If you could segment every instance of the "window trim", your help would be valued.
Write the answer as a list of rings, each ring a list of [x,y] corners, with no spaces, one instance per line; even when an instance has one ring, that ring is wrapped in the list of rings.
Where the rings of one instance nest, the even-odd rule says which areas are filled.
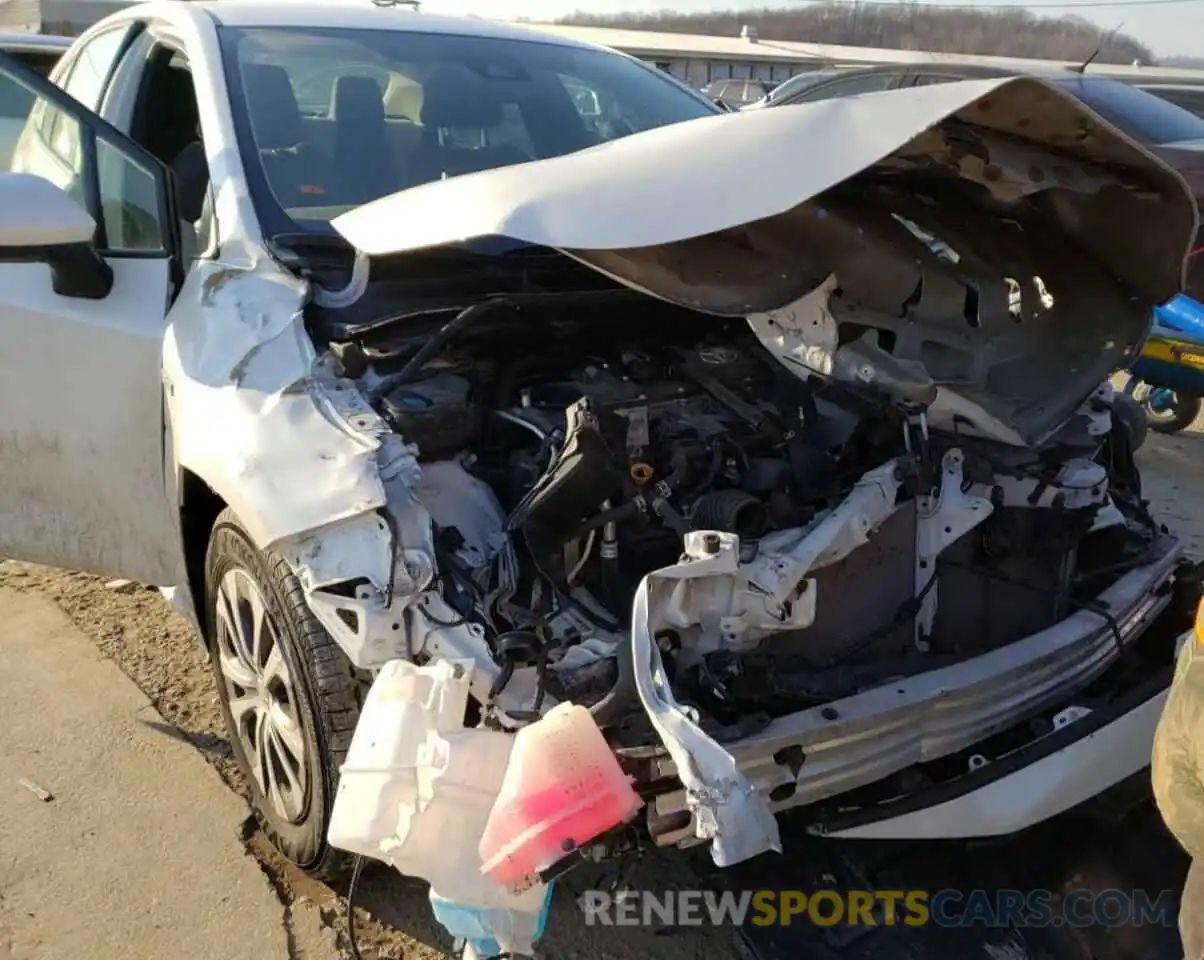
[[[116,259],[170,259],[173,264],[173,274],[178,274],[180,267],[180,241],[168,170],[159,160],[92,110],[86,107],[54,82],[42,77],[26,65],[10,55],[0,51],[0,78],[12,79],[27,86],[40,99],[75,120],[80,128],[80,166],[85,206],[97,225],[94,246],[99,257]],[[158,251],[112,250],[108,248],[103,207],[101,203],[97,138],[107,141],[129,160],[149,171],[156,180],[158,213],[163,225],[163,249]]]
[[[941,73],[917,71],[913,73],[909,86],[917,86],[938,85],[944,83],[958,82],[970,79],[987,79],[978,77],[962,76]]]
[[[835,77],[823,83],[808,87],[788,99],[779,100],[778,104],[820,102],[812,98],[812,95],[855,80],[865,78],[883,76],[887,77],[890,81],[888,85],[875,90],[864,90],[849,94],[839,94],[835,97],[823,97],[818,100],[842,98],[863,93],[881,92],[898,88],[905,77],[905,72],[874,71],[872,72],[860,73],[854,76]]]
[[[74,99],[73,95],[67,92],[68,84],[85,51],[98,40],[120,32],[124,34],[102,79],[99,88],[99,99],[94,106],[83,105],[87,109],[97,114],[102,112],[114,74],[134,41],[142,31],[143,24],[138,21],[120,23],[84,36],[70,47],[48,79],[51,84]]]

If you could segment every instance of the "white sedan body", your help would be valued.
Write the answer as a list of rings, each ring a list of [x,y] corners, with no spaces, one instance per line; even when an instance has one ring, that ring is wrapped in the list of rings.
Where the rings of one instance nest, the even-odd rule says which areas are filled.
[[[327,290],[288,266],[263,226],[232,98],[231,70],[218,36],[226,28],[384,29],[565,43],[485,21],[447,21],[369,4],[151,3],[106,19],[78,40],[51,79],[73,99],[40,98],[0,184],[0,249],[87,246],[96,222],[80,208],[103,212],[107,281],[90,265],[96,288],[63,286],[74,267],[64,260],[51,283],[44,258],[0,254],[0,554],[170,587],[175,607],[199,625],[206,600],[190,544],[189,510],[198,497],[215,499],[238,516],[256,547],[286,558],[312,611],[355,668],[371,673],[422,650],[428,660],[467,664],[471,676],[456,694],[487,702],[501,672],[479,630],[462,624],[398,631],[419,601],[455,620],[437,594],[432,525],[440,497],[467,502],[481,493],[449,467],[426,467],[306,328],[307,309],[339,310],[360,298],[376,260],[494,235],[560,251],[618,283],[663,301],[748,320],[761,343],[779,362],[837,375],[842,361],[828,304],[835,282],[809,290],[712,289],[660,270],[653,250],[697,250],[690,242],[775,221],[800,230],[791,212],[875,164],[932,150],[925,137],[951,117],[977,116],[1002,103],[1002,130],[1027,106],[1050,141],[1087,111],[1036,80],[977,81],[692,120],[569,155],[431,183],[340,213],[333,226],[359,253],[347,287]],[[681,784],[652,801],[659,817],[685,817],[658,841],[682,845],[710,841],[717,860],[728,864],[779,846],[774,812],[860,788],[913,764],[959,752],[1037,710],[1057,710],[1056,738],[1019,763],[891,814],[832,821],[826,832],[856,837],[937,838],[1007,834],[1057,814],[1144,768],[1165,685],[1094,716],[1076,694],[1113,661],[1117,629],[1127,643],[1166,607],[1181,546],[1120,578],[1105,595],[1113,621],[1084,610],[1012,645],[776,720],[745,742],[721,745],[700,727],[665,682],[654,637],[658,619],[692,628],[714,614],[752,641],[812,623],[816,598],[781,606],[792,590],[864,545],[896,512],[899,474],[892,462],[868,473],[823,523],[763,540],[760,560],[744,561],[729,534],[715,544],[689,533],[682,563],[652,572],[636,594],[631,634],[638,698],[660,740],[657,773]],[[1097,230],[1094,251],[1150,303],[1176,293],[1196,223],[1195,205],[1180,178],[1123,135],[1099,121],[1093,150],[1145,178],[1149,211],[1142,243]],[[211,185],[199,220],[179,223],[162,159],[149,148],[139,112],[147,71],[163,51],[187,66]],[[918,566],[982,522],[1001,502],[964,475],[962,453],[952,450],[940,463],[950,493],[921,509]],[[974,391],[940,386],[924,429],[962,428],[992,442],[1019,447],[1050,434],[1050,424],[1009,419]],[[1072,394],[1122,363],[1125,338],[1141,332],[1118,328],[1103,339],[1121,346],[1066,376],[1066,391],[1049,402],[1069,416],[1088,393]],[[1038,188],[1021,171],[980,171],[1003,202]],[[502,714],[531,708],[534,672],[520,670],[497,703]],[[470,877],[479,869],[476,846],[436,852]],[[809,759],[800,772],[774,759],[787,744],[804,744]],[[1090,396],[1098,436],[1109,429],[1107,387]],[[398,855],[408,872],[446,878],[446,865]],[[939,601],[917,566],[922,619],[931,619]],[[1087,196],[1112,188],[1103,175],[1071,185]],[[716,189],[715,171],[727,168],[745,172]],[[1113,507],[1098,523],[1120,523]],[[1017,504],[1033,491],[1008,491]]]

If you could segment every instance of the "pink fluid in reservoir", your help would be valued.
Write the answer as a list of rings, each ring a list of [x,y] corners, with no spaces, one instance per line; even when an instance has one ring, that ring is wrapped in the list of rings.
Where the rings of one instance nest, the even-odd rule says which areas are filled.
[[[560,704],[539,721],[519,731],[498,798],[493,808],[479,846],[483,873],[493,882],[506,886],[522,886],[577,847],[633,817],[643,804],[587,709],[573,704]]]

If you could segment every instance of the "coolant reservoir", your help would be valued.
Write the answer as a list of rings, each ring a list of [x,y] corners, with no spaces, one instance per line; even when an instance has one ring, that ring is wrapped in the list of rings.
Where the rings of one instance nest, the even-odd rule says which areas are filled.
[[[564,702],[548,712],[543,718],[517,732],[501,789],[487,822],[479,847],[483,873],[494,883],[508,887],[522,887],[569,852],[633,817],[642,804],[587,708]]]
[[[484,909],[518,910],[537,915],[546,892],[542,887],[518,893],[492,883],[483,873],[478,851],[479,841],[505,777],[513,737],[502,732],[463,728],[472,662],[439,662],[422,668],[398,659],[385,664],[368,693],[340,777],[327,838],[334,847],[388,862],[403,874],[428,880],[435,889],[455,892],[457,900]]]

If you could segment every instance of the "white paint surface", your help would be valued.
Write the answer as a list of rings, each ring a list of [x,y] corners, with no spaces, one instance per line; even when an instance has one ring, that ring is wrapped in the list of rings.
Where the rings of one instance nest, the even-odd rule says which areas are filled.
[[[86,243],[92,239],[96,228],[95,220],[77,202],[49,181],[26,173],[0,172],[0,248],[39,247]]]
[[[1053,817],[1097,795],[1149,765],[1154,733],[1166,696],[1165,691],[1111,723],[1076,742],[1013,773],[968,794],[928,808],[837,833],[834,836],[862,839],[933,839],[982,837],[1010,834]]]

